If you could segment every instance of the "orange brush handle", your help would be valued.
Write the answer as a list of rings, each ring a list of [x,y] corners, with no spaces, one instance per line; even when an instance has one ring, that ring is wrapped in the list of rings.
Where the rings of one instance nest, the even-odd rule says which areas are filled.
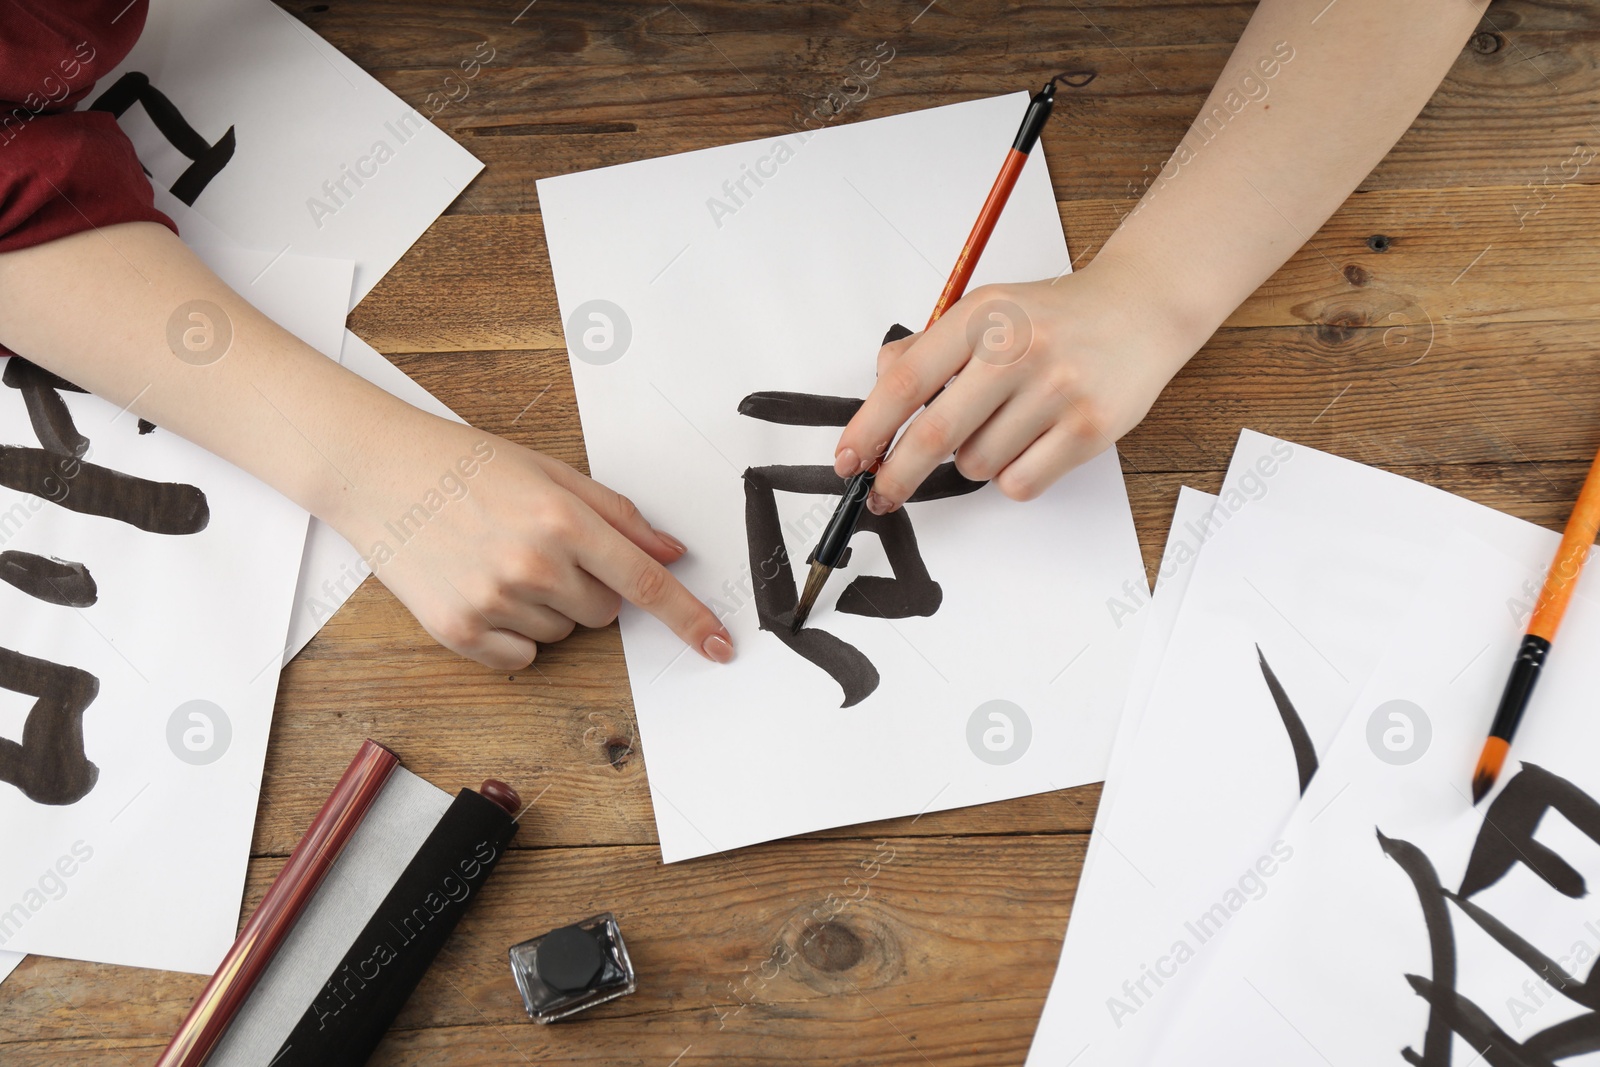
[[[1024,166],[1029,155],[1013,147],[1009,151],[929,318],[926,329],[932,327],[947,310],[963,296],[978,262]],[[868,470],[875,474],[887,457],[881,456],[871,462]]]
[[[1008,154],[933,310],[927,325],[931,327],[965,292],[967,285],[1024,166],[1029,158],[1027,154],[1013,147]]]
[[[1528,706],[1533,690],[1600,526],[1600,454],[1595,457],[1564,530],[1559,548],[1546,576],[1527,631],[1521,642],[1472,781],[1473,803],[1478,803],[1493,787],[1504,764],[1509,745]]]
[[[1600,529],[1600,454],[1597,454],[1584,482],[1576,505],[1566,525],[1558,551],[1544,582],[1527,633],[1552,641],[1561,622],[1582,569]]]

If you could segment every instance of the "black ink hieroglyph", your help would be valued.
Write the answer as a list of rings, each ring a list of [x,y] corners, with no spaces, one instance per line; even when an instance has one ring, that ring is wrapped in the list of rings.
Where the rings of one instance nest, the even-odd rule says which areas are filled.
[[[798,600],[794,569],[784,544],[776,497],[779,491],[807,495],[842,495],[846,483],[827,465],[773,465],[748,468],[744,473],[748,548],[759,627],[823,670],[843,689],[843,708],[858,704],[874,691],[881,681],[877,669],[858,648],[813,625],[791,633],[791,622]],[[910,517],[903,508],[882,516],[864,512],[855,533],[870,532],[878,535],[893,576],[857,575],[841,593],[835,607],[839,612],[888,619],[932,616],[942,603],[942,591],[921,558]],[[862,404],[860,399],[790,392],[756,392],[743,398],[738,412],[763,421],[792,426],[845,426]],[[986,484],[961,477],[953,462],[945,462],[928,477],[907,503],[949,498],[974,492]],[[885,344],[910,334],[898,325],[885,337]]]
[[[32,428],[42,447],[47,451],[80,459],[88,452],[89,442],[76,428],[70,413],[60,393],[64,391],[83,393],[81,388],[22,358],[13,358],[7,361],[0,383],[21,393]]]
[[[142,105],[154,126],[171,145],[190,160],[191,164],[170,188],[172,195],[190,207],[206,187],[232,158],[236,147],[235,127],[231,127],[214,143],[210,143],[191,126],[170,99],[152,85],[147,74],[131,71],[124,74],[90,104],[88,110],[108,112],[119,119],[135,101]]]
[[[0,445],[0,484],[11,490],[44,498],[71,511],[121,521],[147,532],[171,535],[193,534],[204,530],[210,519],[207,497],[199,488],[188,484],[155,482],[38,448]]]
[[[98,597],[97,586],[92,576],[82,563],[64,561],[17,550],[0,551],[0,579],[27,594],[51,604],[81,608],[94,605]]]
[[[1400,1055],[1414,1067],[1451,1067],[1454,1036],[1459,1035],[1488,1067],[1555,1067],[1556,1062],[1600,1050],[1600,975],[1594,967],[1580,980],[1514,930],[1511,924],[1471,899],[1499,881],[1516,865],[1524,866],[1552,890],[1574,900],[1586,896],[1585,878],[1564,858],[1533,837],[1545,813],[1555,811],[1593,842],[1600,843],[1600,805],[1572,782],[1526,762],[1485,813],[1458,890],[1445,890],[1430,859],[1416,845],[1376,833],[1380,847],[1408,876],[1418,896],[1431,948],[1431,977],[1407,974],[1405,979],[1430,1008],[1421,1053],[1407,1046]],[[1456,990],[1457,956],[1451,904],[1539,979],[1584,1012],[1557,1021],[1519,1041],[1495,1023],[1487,1012]]]
[[[1260,667],[1291,744],[1298,772],[1300,794],[1303,796],[1318,768],[1318,758],[1304,723],[1266,659],[1258,643],[1256,647]]]
[[[86,758],[82,725],[83,714],[98,692],[99,680],[85,671],[0,648],[0,688],[37,697],[23,726],[21,743],[0,736],[0,781],[12,783],[34,803],[63,806],[79,801],[94,787],[99,769]]]
[[[43,498],[75,512],[122,521],[147,532],[183,536],[204,530],[209,522],[209,506],[204,492],[189,484],[158,482],[126,474],[86,461],[90,441],[79,432],[60,394],[64,391],[83,393],[83,389],[14,355],[0,375],[0,383],[20,391],[40,446],[0,445],[0,486]]]
[[[84,390],[14,355],[7,361],[0,383],[19,391],[40,447],[0,444],[0,485],[48,501],[73,512],[121,521],[148,533],[191,535],[207,528],[211,516],[205,493],[194,485],[151,481],[87,462],[91,442],[79,431],[61,394]],[[99,770],[87,757],[81,719],[99,691],[99,680],[87,671],[0,647],[0,688],[35,697],[19,741],[0,736],[0,782],[12,784],[36,804],[65,805],[79,802],[95,785]],[[98,603],[97,583],[85,564],[13,549],[0,552],[0,581],[43,603],[82,610]]]

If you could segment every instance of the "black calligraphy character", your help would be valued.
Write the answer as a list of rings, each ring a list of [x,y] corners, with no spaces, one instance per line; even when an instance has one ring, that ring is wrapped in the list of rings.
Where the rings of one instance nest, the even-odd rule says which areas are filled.
[[[1271,668],[1258,644],[1256,648],[1260,669],[1288,736],[1297,766],[1300,792],[1303,796],[1318,768],[1318,757],[1303,721],[1274,672]]]
[[[37,697],[23,725],[21,743],[0,736],[0,782],[10,782],[36,804],[67,805],[82,799],[95,785],[99,769],[86,758],[81,717],[98,692],[99,679],[85,671],[0,648],[0,688]]]
[[[97,601],[98,591],[93,577],[82,563],[43,557],[29,552],[14,550],[0,551],[0,579],[32,597],[52,604],[82,608],[91,606]]]
[[[880,681],[876,668],[859,649],[828,632],[811,626],[791,633],[791,623],[798,601],[794,571],[785,546],[775,495],[780,492],[814,495],[842,495],[846,483],[827,465],[774,465],[748,468],[744,473],[749,557],[759,626],[804,658],[826,671],[843,690],[843,707],[853,706],[874,692]],[[904,508],[882,516],[864,512],[856,530],[878,535],[893,576],[857,575],[840,594],[835,610],[862,616],[889,619],[932,616],[942,601],[942,588],[931,577],[919,553],[915,532]],[[740,414],[785,426],[845,426],[864,401],[859,399],[787,392],[757,392],[744,397],[739,406]],[[948,461],[931,473],[907,503],[949,498],[974,492],[985,484],[962,477]],[[898,325],[889,331],[884,344],[908,336],[911,332]],[[848,564],[849,549],[838,566]]]
[[[84,390],[17,356],[7,361],[0,383],[19,391],[40,447],[0,444],[0,485],[47,500],[73,511],[124,522],[148,532],[183,535],[199,532],[209,524],[209,506],[203,491],[193,485],[154,482],[87,462],[91,442],[79,432],[60,393]],[[35,803],[57,805],[75,804],[94,787],[99,769],[87,759],[81,718],[98,693],[99,679],[86,671],[0,648],[0,688],[36,697],[23,728],[21,742],[0,736],[0,782],[9,782]],[[0,580],[36,599],[55,605],[86,609],[98,601],[95,579],[83,563],[48,558],[20,550],[0,551]],[[0,516],[0,534],[11,534],[15,509]]]
[[[35,434],[43,447],[0,445],[0,484],[15,491],[40,497],[73,511],[118,520],[148,532],[172,535],[189,535],[205,529],[209,522],[209,506],[204,492],[193,485],[159,482],[130,475],[84,461],[90,442],[78,432],[60,393],[64,391],[83,392],[81,388],[14,355],[7,363],[0,382],[21,392]]]
[[[1422,1052],[1407,1047],[1402,1058],[1417,1067],[1450,1067],[1454,1035],[1462,1037],[1489,1067],[1555,1067],[1556,1062],[1600,1050],[1600,974],[1594,966],[1581,981],[1473,899],[1520,863],[1551,889],[1574,900],[1587,894],[1584,877],[1565,859],[1533,836],[1546,811],[1556,811],[1593,842],[1600,843],[1600,805],[1574,784],[1536,765],[1526,763],[1486,811],[1458,891],[1445,890],[1430,859],[1413,844],[1377,834],[1381,849],[1405,871],[1418,895],[1431,948],[1432,977],[1406,974],[1407,983],[1430,1005]],[[1493,1021],[1487,1012],[1455,990],[1457,959],[1450,904],[1454,905],[1542,981],[1586,1011],[1555,1023],[1519,1042]]]
[[[188,122],[170,99],[152,85],[147,75],[131,71],[124,74],[93,101],[87,110],[104,111],[120,118],[134,102],[141,104],[155,127],[169,143],[192,162],[170,189],[171,194],[191,208],[201,193],[231,159],[236,149],[235,128],[231,126],[216,143],[209,143]]]

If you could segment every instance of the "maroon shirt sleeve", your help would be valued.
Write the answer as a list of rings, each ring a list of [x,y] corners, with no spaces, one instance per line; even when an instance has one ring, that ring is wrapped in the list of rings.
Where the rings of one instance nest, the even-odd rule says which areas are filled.
[[[22,249],[92,228],[132,221],[153,221],[177,231],[171,220],[154,207],[152,189],[130,142],[110,113],[74,110],[99,80],[125,58],[143,30],[149,0],[10,0],[0,26],[0,252]]]

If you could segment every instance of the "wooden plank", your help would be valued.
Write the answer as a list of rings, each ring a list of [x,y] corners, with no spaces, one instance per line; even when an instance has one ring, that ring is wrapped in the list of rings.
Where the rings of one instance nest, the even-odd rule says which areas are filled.
[[[1600,229],[1600,185],[1568,184],[1553,176],[1550,185],[1531,192],[1527,187],[1361,193],[1350,199],[1287,263],[1226,320],[1229,327],[1303,325],[1409,327],[1390,334],[1390,345],[1426,332],[1426,324],[1590,320],[1600,314],[1600,251],[1571,240],[1572,235]],[[1063,203],[1064,222],[1075,257],[1093,253],[1110,236],[1120,218],[1115,204]]]
[[[797,127],[873,118],[1032,86],[1052,70],[1088,66],[1101,77],[1064,110],[1044,143],[1060,198],[1129,199],[1177,145],[1219,73],[1254,5],[1232,2],[1023,5],[998,1],[934,5],[913,22],[923,3],[805,4],[724,0],[672,4],[543,1],[512,23],[520,4],[453,6],[447,29],[425,5],[330,5],[328,11],[294,12],[491,165],[453,211],[515,213],[534,210],[534,181],[543,176],[790,132]],[[1496,3],[1431,105],[1362,189],[1524,184],[1595,136],[1593,117],[1600,95],[1600,16],[1592,4]],[[894,58],[863,88],[844,86],[852,64],[873,55],[881,41],[895,49]],[[494,60],[468,81],[458,67],[484,41]]]
[[[681,1063],[789,1064],[800,1048],[807,1063],[1000,1065],[1019,1063],[1049,983],[1085,846],[1081,834],[1038,837],[791,842],[663,868],[647,847],[510,851],[403,1013],[374,1063],[504,1064],[508,1063],[667,1064],[693,1045]],[[127,1048],[145,1062],[178,1022],[203,978],[33,958],[5,986],[8,1010],[0,1016],[0,1061],[20,1067],[59,1062],[64,1055],[91,1067],[124,1062]],[[504,949],[519,940],[605,909],[617,912],[641,979],[636,995],[596,1009],[583,1025],[537,1027],[526,1020],[509,972]],[[246,896],[252,907],[282,862],[254,860]]]
[[[1571,237],[1600,228],[1600,186],[1557,182],[1536,192],[1518,188],[1383,192],[1355,196],[1228,320],[1229,326],[1411,326],[1413,335],[1424,324],[1590,320],[1600,314],[1600,247]],[[565,344],[539,216],[455,216],[442,217],[351,315],[350,327],[383,352],[555,349]],[[1105,243],[1126,209],[1117,201],[1070,201],[1061,204],[1070,249],[1081,265]],[[534,356],[513,370],[504,398],[517,413],[545,387],[565,377],[564,361]],[[1391,346],[1406,333],[1390,333]]]
[[[1127,469],[1215,469],[1224,465],[1240,427],[1247,426],[1385,467],[1430,467],[1455,464],[1543,465],[1559,462],[1589,463],[1600,440],[1600,374],[1590,323],[1441,323],[1431,330],[1420,322],[1399,336],[1382,327],[1225,330],[1175,378],[1146,421],[1123,441]]]

